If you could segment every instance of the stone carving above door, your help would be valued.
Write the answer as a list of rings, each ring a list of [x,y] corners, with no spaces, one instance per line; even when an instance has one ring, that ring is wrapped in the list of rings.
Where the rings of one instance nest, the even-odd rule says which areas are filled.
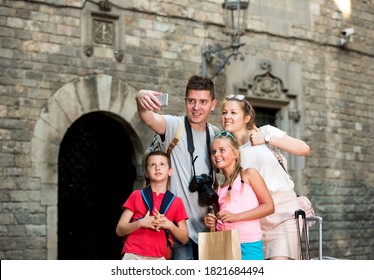
[[[273,76],[269,73],[266,74],[261,76],[257,76],[254,81],[253,89],[253,94],[259,96],[267,96],[273,98],[279,98],[281,95],[282,85],[282,81],[279,79]]]
[[[123,12],[113,7],[110,1],[105,0],[100,2],[98,6],[93,3],[87,3],[87,6],[84,8],[82,16],[82,37],[84,54],[88,57],[94,56],[103,57],[112,56],[117,62],[121,62],[123,60],[124,52],[124,39]]]
[[[249,98],[255,105],[260,105],[264,107],[281,108],[290,105],[295,106],[293,109],[297,108],[297,97],[302,93],[301,72],[301,67],[299,64],[247,56],[244,62],[235,62],[227,68],[226,72],[227,82],[227,93],[238,93],[243,94]]]
[[[289,77],[288,72],[287,65],[283,66],[281,70],[277,62],[271,62],[267,60],[259,61],[257,66],[255,70],[248,77],[246,90],[248,91],[248,95],[255,97],[273,100],[274,102],[279,101],[289,103],[291,98],[292,99],[297,96],[297,92],[290,92],[288,85],[293,82],[286,79]],[[273,64],[275,65],[274,70],[273,68]]]

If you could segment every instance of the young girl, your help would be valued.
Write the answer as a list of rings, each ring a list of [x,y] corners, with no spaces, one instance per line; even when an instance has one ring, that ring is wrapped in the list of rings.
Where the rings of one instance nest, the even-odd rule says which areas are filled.
[[[260,174],[254,169],[247,169],[243,170],[240,166],[240,153],[238,144],[230,132],[226,131],[220,131],[213,140],[211,145],[212,149],[211,155],[212,163],[223,172],[226,180],[217,190],[219,197],[219,209],[216,209],[216,216],[209,214],[204,218],[205,225],[212,231],[219,230],[239,229],[242,255],[243,260],[264,260],[262,241],[262,233],[259,219],[274,212],[274,205],[270,194]]]
[[[287,162],[283,155],[277,152],[280,150],[299,156],[307,156],[310,152],[309,146],[301,140],[289,136],[283,131],[271,125],[267,125],[257,128],[255,124],[255,112],[252,107],[243,95],[231,95],[226,97],[223,103],[222,108],[221,122],[224,129],[230,131],[237,141],[240,147],[241,159],[241,166],[244,168],[255,168],[261,175],[265,181],[266,185],[270,191],[275,205],[275,213],[261,219],[261,223],[263,235],[265,259],[298,259],[300,250],[299,246],[296,222],[294,215],[295,210],[300,208],[294,188],[294,183],[286,170],[287,170]],[[278,161],[279,157],[283,163],[282,166]]]
[[[180,242],[183,244],[187,243],[189,239],[186,221],[188,218],[182,201],[179,197],[175,197],[165,214],[159,214],[161,204],[168,187],[169,178],[172,173],[170,158],[167,154],[160,151],[156,151],[148,154],[145,160],[145,175],[149,180],[153,198],[153,209],[150,213],[144,200],[143,199],[141,190],[135,190],[129,197],[123,206],[124,211],[117,225],[116,232],[118,236],[125,236],[124,246],[122,252],[123,256],[122,260],[133,260],[166,259],[167,244],[166,230],[176,238]]]

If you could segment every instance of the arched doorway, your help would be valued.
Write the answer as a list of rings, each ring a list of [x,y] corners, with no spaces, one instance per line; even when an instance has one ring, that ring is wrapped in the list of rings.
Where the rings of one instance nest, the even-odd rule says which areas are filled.
[[[122,248],[122,240],[114,234],[117,223],[122,212],[121,206],[132,191],[134,182],[136,178],[136,169],[134,165],[134,152],[131,140],[123,125],[111,113],[95,112],[84,115],[75,121],[67,131],[61,143],[58,162],[58,259],[75,259],[86,260],[99,259],[103,260],[120,259],[120,252]]]

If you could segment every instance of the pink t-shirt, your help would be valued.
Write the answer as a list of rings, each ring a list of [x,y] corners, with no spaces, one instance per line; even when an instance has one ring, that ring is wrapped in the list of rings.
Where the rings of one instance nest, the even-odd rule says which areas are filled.
[[[246,183],[244,183],[242,188],[241,178],[238,176],[233,183],[232,188],[230,192],[230,196],[226,199],[226,195],[228,191],[228,186],[223,188],[219,187],[218,189],[219,201],[219,206],[221,210],[225,209],[233,213],[239,213],[247,211],[255,208],[259,205],[257,197],[254,192],[251,186]],[[224,224],[219,220],[217,224],[217,230],[223,230],[238,229],[241,243],[255,242],[262,239],[262,233],[259,219],[254,220],[244,221],[230,223],[226,223]]]

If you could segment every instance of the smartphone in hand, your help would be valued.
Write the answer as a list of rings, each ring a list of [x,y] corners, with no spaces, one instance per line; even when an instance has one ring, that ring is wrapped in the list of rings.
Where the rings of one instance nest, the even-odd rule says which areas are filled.
[[[168,105],[168,94],[163,94],[155,97],[159,100],[160,104],[161,102],[161,107],[164,107]]]

